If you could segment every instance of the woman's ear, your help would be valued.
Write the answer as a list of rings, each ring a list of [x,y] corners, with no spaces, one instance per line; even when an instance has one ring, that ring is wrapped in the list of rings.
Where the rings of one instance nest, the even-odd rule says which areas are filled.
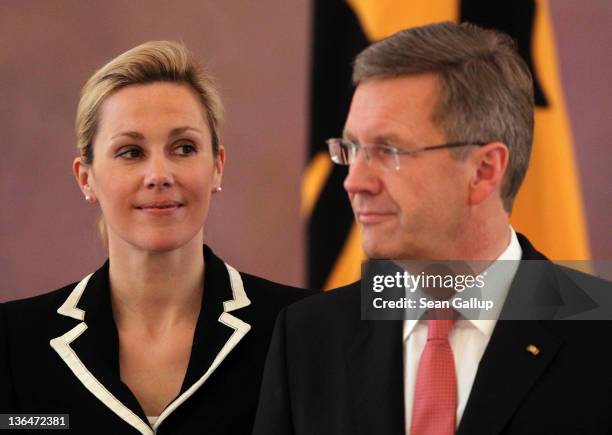
[[[91,175],[91,166],[85,163],[82,157],[76,157],[73,162],[73,173],[78,185],[84,196],[86,201],[92,203],[96,203],[96,197],[92,186],[93,178]]]
[[[217,154],[215,158],[213,171],[212,188],[212,192],[215,193],[221,190],[222,178],[223,174],[223,170],[225,162],[225,150],[222,144],[221,146],[220,144]]]

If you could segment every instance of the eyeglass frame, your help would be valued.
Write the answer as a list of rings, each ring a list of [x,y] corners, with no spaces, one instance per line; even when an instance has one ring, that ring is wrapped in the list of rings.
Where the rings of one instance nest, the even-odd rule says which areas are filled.
[[[395,168],[389,168],[383,164],[382,167],[389,169],[393,169],[398,172],[400,168],[400,162],[398,156],[403,155],[413,155],[422,152],[441,149],[447,149],[468,146],[478,146],[480,147],[488,144],[490,142],[476,141],[460,141],[422,147],[411,150],[405,150],[389,145],[371,145],[366,147],[343,138],[331,138],[324,141],[328,146],[330,157],[333,163],[343,166],[350,166],[351,163],[344,164],[334,160],[331,148],[333,143],[347,144],[351,146],[352,149],[356,149],[355,153],[355,157],[358,150],[361,149],[365,150],[366,161],[371,162],[371,157],[367,149],[372,148],[381,149],[391,151],[394,156],[396,163]]]

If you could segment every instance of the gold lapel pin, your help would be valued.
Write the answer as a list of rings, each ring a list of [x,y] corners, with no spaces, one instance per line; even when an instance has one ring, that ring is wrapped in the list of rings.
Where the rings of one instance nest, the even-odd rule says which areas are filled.
[[[529,344],[526,348],[526,350],[534,356],[535,356],[539,355],[540,351],[540,349],[536,346],[532,344]]]

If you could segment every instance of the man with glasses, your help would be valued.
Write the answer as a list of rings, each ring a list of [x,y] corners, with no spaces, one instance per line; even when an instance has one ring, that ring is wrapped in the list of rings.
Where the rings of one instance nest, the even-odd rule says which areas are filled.
[[[607,322],[506,321],[428,317],[393,323],[360,319],[360,284],[356,283],[287,307],[279,316],[266,367],[255,434],[407,434],[420,435],[477,434],[587,434],[611,433],[612,427],[612,355],[608,344],[612,330]],[[509,272],[495,284],[503,301],[524,291],[549,292],[560,275],[553,269],[553,283],[517,281],[518,260],[547,260],[509,224],[509,213],[528,166],[533,133],[533,87],[531,75],[508,36],[467,24],[440,23],[402,31],[370,46],[357,57],[352,75],[356,88],[342,137],[327,140],[332,161],[349,167],[344,184],[362,233],[363,249],[369,259],[420,260],[514,260]]]

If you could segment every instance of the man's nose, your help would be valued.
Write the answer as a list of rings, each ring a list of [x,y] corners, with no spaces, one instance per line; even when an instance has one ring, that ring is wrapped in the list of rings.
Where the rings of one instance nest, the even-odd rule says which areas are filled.
[[[353,161],[349,166],[348,174],[344,181],[344,187],[348,194],[365,193],[376,194],[380,192],[382,184],[379,171],[374,163],[366,154],[365,150],[362,149],[358,152]]]

